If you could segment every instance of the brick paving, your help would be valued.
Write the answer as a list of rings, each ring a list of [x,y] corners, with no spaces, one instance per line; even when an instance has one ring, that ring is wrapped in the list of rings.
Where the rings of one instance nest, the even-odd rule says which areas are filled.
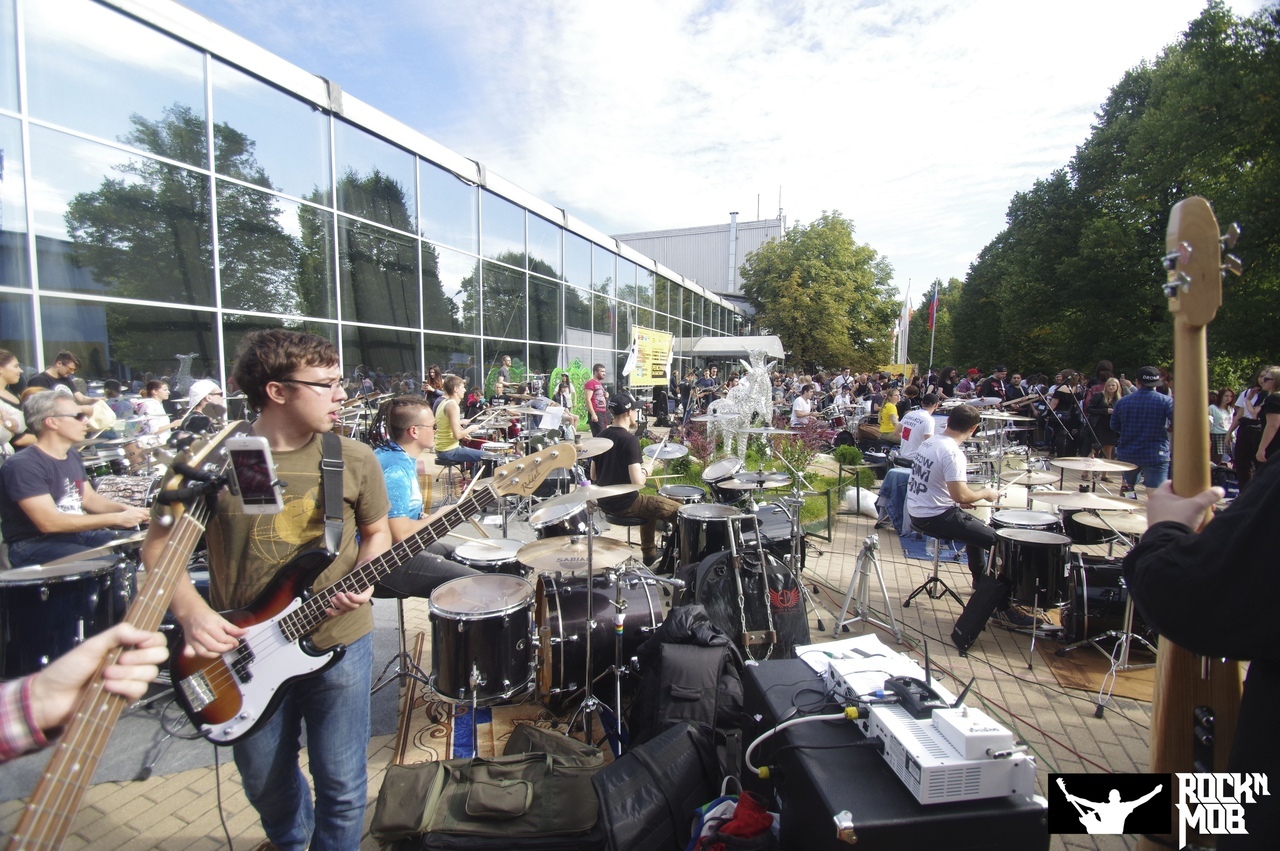
[[[1101,718],[1095,717],[1096,694],[1063,690],[1041,658],[1028,670],[1028,638],[990,626],[964,658],[947,639],[961,608],[952,600],[919,597],[906,609],[900,602],[929,575],[930,563],[905,558],[893,530],[874,530],[871,518],[839,514],[829,542],[809,538],[823,553],[810,553],[805,579],[826,589],[819,597],[838,610],[867,535],[878,534],[880,562],[891,606],[908,645],[922,661],[921,642],[928,639],[932,663],[952,678],[947,685],[957,692],[972,677],[977,677],[970,699],[1005,721],[1038,757],[1037,790],[1044,795],[1049,772],[1108,771],[1129,772],[1146,770],[1150,704],[1116,697]],[[64,848],[208,850],[226,847],[212,767],[138,781],[92,785]],[[253,849],[265,839],[256,817],[245,798],[235,769],[225,752],[220,770],[221,812],[235,849]],[[393,750],[394,735],[375,737],[369,744],[369,817]],[[1135,846],[1125,837],[1083,837],[1055,838],[1051,847],[1108,851]],[[426,600],[408,600],[405,606],[405,625],[410,645],[419,631],[431,636]],[[940,574],[964,599],[969,577],[966,567],[943,561]],[[16,823],[21,801],[0,802],[0,831],[9,832]],[[812,640],[817,643],[832,637],[831,617],[822,615],[825,631],[817,631],[817,617],[811,617]],[[874,583],[870,607],[879,620],[887,620],[884,601]],[[849,634],[877,631],[884,642],[892,644],[892,635],[858,622]],[[367,835],[361,849],[376,849],[379,845]],[[625,540],[625,528],[605,533]]]

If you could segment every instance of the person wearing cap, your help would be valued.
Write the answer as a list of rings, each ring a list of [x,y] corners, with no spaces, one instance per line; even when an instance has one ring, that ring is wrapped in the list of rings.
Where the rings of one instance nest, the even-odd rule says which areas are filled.
[[[970,368],[965,377],[960,380],[956,387],[956,391],[957,395],[967,395],[971,394],[977,389],[980,376],[980,372],[975,368]]]
[[[978,396],[985,398],[998,398],[1003,402],[1009,398],[1009,386],[1006,380],[1008,368],[1003,365],[996,365],[992,371],[992,375],[979,385]]]
[[[592,480],[598,486],[633,484],[643,487],[652,468],[653,460],[645,462],[638,438],[631,432],[636,423],[637,402],[628,394],[622,391],[610,398],[608,408],[613,417],[612,424],[598,436],[612,441],[612,447],[592,460]],[[680,503],[662,496],[636,493],[626,493],[615,497],[603,498],[598,501],[599,507],[608,514],[630,518],[640,518],[647,521],[640,528],[642,559],[646,565],[651,565],[658,557],[656,542],[656,521],[662,520],[673,524],[676,520]]]
[[[193,383],[188,391],[189,408],[181,427],[185,431],[200,433],[209,433],[213,428],[213,423],[225,417],[226,411],[223,391],[215,381],[208,379],[201,379]]]
[[[1149,491],[1154,490],[1169,477],[1170,443],[1169,430],[1172,424],[1173,403],[1171,397],[1156,392],[1162,381],[1158,367],[1148,366],[1138,371],[1138,392],[1120,398],[1116,401],[1111,418],[1111,427],[1118,435],[1115,453],[1117,460],[1137,465],[1137,469],[1124,472],[1123,477],[1126,489],[1132,490],[1140,477]]]

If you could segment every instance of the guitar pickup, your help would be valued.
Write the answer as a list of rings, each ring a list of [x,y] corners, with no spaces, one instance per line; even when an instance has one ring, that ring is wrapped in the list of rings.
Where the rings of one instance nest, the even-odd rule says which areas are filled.
[[[750,645],[771,644],[776,643],[776,632],[772,630],[764,631],[750,631],[744,633],[744,644]]]
[[[202,710],[214,701],[215,694],[203,672],[198,672],[180,680],[180,686],[184,696],[192,711],[197,712]]]
[[[238,681],[245,684],[253,679],[252,667],[255,657],[251,647],[245,641],[241,640],[235,650],[225,655],[233,658],[228,659],[224,656]]]

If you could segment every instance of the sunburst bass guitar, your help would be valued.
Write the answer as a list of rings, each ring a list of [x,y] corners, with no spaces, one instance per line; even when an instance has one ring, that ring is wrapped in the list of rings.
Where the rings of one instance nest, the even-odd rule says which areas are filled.
[[[345,645],[320,650],[308,637],[331,616],[325,614],[337,592],[361,593],[500,496],[530,496],[554,469],[570,468],[578,460],[571,444],[557,444],[497,468],[491,482],[480,486],[419,531],[321,591],[311,592],[311,586],[335,558],[323,549],[304,552],[282,568],[263,592],[247,607],[220,613],[227,621],[248,630],[234,649],[213,658],[176,654],[169,665],[177,699],[192,722],[206,738],[218,744],[230,744],[246,737],[274,714],[289,684],[325,671],[343,658]]]

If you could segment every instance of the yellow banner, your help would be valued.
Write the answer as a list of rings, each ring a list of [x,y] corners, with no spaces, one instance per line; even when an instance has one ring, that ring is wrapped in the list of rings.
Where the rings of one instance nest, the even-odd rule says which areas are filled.
[[[889,364],[875,367],[875,370],[879,372],[888,372],[892,377],[903,373],[905,381],[910,381],[916,373],[916,365],[912,364]]]
[[[634,386],[662,386],[668,383],[668,365],[671,358],[672,335],[667,332],[635,326],[633,330],[633,343],[635,347],[635,362],[629,377],[630,384]]]

